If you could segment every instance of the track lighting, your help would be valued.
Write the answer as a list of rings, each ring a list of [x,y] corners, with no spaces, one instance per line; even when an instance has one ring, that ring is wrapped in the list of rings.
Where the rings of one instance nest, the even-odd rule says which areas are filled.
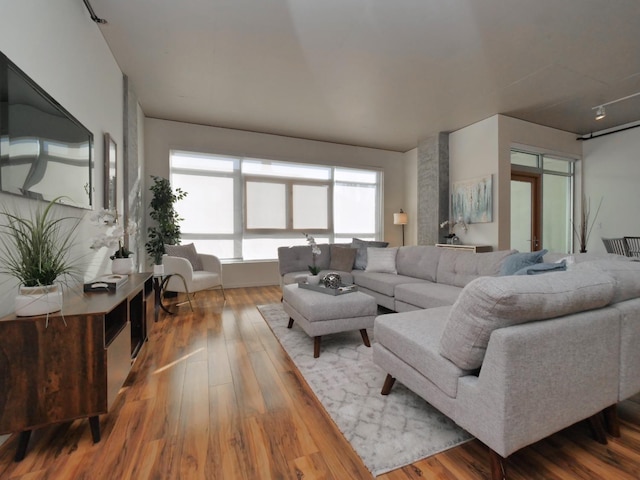
[[[612,101],[610,101],[597,106],[592,107],[592,110],[596,110],[596,114],[595,119],[600,120],[606,117],[605,106],[613,104],[640,95],[640,92],[638,92]]]

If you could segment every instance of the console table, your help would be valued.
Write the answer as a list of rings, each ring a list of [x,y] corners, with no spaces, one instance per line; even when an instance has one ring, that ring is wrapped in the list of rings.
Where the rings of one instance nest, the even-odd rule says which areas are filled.
[[[475,245],[453,244],[436,244],[436,247],[468,251],[475,252],[473,253],[492,252],[492,246],[484,245]]]
[[[151,273],[130,274],[128,281],[114,292],[94,292],[70,291],[65,292],[62,311],[46,315],[27,317],[6,316],[0,319],[0,434],[21,432],[15,458],[18,462],[24,458],[32,429],[88,416],[94,443],[100,442],[99,414],[107,413],[131,369],[131,365],[147,337],[153,312],[153,285]]]

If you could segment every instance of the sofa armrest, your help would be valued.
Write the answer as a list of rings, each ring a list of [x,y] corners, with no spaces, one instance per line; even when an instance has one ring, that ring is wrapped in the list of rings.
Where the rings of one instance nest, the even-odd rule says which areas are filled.
[[[221,262],[217,256],[209,254],[198,254],[203,266],[203,270],[210,272],[218,273],[221,278],[222,272],[222,266]]]
[[[479,376],[466,376],[459,379],[457,403],[453,420],[503,457],[592,415],[617,402],[619,363],[619,351],[620,319],[615,309],[608,307],[549,320],[536,322],[499,329],[492,333]]]

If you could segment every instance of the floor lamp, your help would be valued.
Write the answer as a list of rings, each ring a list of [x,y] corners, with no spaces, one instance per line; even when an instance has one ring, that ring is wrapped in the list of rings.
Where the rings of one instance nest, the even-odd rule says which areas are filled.
[[[404,227],[408,222],[408,215],[401,208],[399,213],[394,213],[394,225],[401,225],[402,227],[402,244],[404,247],[405,243],[404,231]]]

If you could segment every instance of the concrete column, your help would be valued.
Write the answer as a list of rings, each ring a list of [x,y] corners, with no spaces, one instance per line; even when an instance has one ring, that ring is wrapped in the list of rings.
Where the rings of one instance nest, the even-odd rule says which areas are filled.
[[[417,169],[418,179],[417,198],[418,202],[417,209],[418,216],[417,221],[418,230],[417,241],[418,245],[433,245],[442,241],[442,235],[439,224],[449,218],[449,134],[442,132],[422,140],[418,144],[418,165]]]

